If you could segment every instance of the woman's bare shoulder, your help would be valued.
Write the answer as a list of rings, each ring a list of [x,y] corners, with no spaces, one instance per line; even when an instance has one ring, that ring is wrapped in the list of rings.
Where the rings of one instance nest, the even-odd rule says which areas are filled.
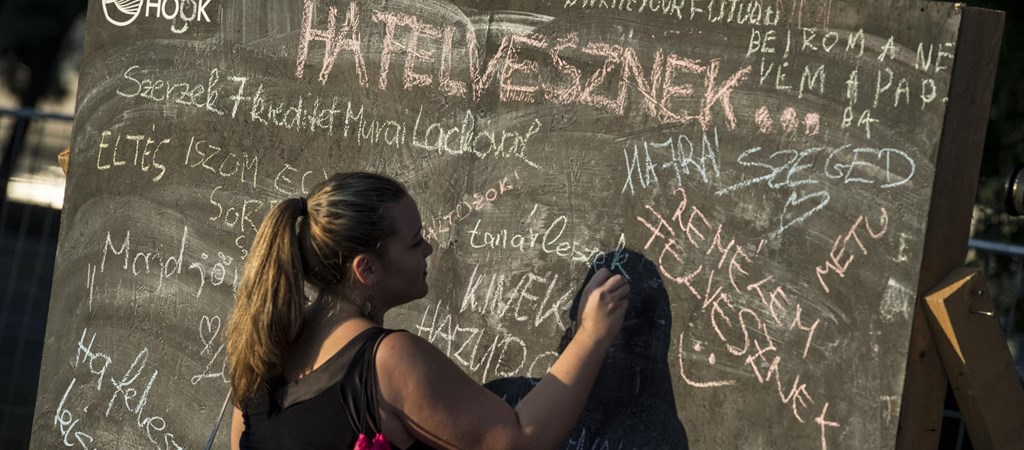
[[[411,332],[404,330],[394,330],[382,339],[378,351],[378,364],[382,363],[425,362],[438,358],[447,359],[433,344]]]
[[[377,356],[378,373],[382,374],[384,378],[391,378],[405,385],[412,383],[424,382],[439,377],[451,377],[468,378],[463,371],[442,352],[436,347],[425,339],[410,332],[401,331],[390,333],[382,339]]]
[[[499,397],[484,388],[471,378],[439,349],[423,338],[411,333],[391,333],[382,341],[377,361],[383,408],[402,420],[404,426],[413,437],[436,447],[461,448],[501,448],[514,446],[522,436],[515,411]]]

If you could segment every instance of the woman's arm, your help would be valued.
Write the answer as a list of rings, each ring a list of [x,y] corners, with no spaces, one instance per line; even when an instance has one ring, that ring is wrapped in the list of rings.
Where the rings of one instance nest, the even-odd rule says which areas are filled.
[[[231,426],[231,450],[240,450],[240,439],[244,429],[244,421],[242,413],[237,407],[233,407],[233,410]]]
[[[585,288],[580,309],[580,328],[563,353],[536,387],[513,410],[500,398],[475,382],[441,352],[425,340],[408,333],[396,333],[384,338],[377,362],[383,404],[401,418],[408,431],[419,439],[439,448],[554,448],[563,443],[577,420],[612,340],[622,323],[629,289],[623,278],[601,269]]]

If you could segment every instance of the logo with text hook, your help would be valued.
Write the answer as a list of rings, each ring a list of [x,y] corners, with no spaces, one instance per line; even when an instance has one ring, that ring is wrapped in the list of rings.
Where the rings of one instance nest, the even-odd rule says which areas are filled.
[[[102,5],[105,17],[111,24],[121,27],[129,25],[141,16],[160,18],[171,21],[179,20],[186,22],[185,29],[188,22],[197,21],[211,22],[206,10],[212,0],[102,0]]]

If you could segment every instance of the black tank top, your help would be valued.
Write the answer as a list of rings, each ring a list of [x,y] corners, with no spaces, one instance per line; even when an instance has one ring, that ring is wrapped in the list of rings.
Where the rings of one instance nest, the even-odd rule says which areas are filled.
[[[395,331],[376,327],[364,330],[320,366],[297,381],[286,383],[280,378],[273,380],[246,403],[243,413],[245,428],[239,445],[244,449],[353,449],[360,431],[367,433],[371,439],[380,429],[377,405],[377,380],[374,360],[377,347],[383,337]],[[408,449],[431,449],[427,445],[417,440]]]

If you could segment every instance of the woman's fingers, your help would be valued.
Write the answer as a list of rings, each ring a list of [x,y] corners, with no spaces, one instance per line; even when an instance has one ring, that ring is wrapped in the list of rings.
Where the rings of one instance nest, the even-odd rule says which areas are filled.
[[[608,290],[610,291],[614,290],[623,285],[628,284],[624,276],[620,274],[616,274],[610,277],[609,277],[605,284],[608,286]]]
[[[630,291],[628,281],[623,275],[612,273],[608,268],[601,268],[592,275],[584,290],[579,312],[581,330],[594,330],[602,336],[606,337],[613,336],[620,329],[628,303],[627,299]]]
[[[630,291],[630,288],[628,282],[623,282],[609,289],[609,293],[616,298],[627,298]]]
[[[613,276],[612,272],[606,268],[601,268],[593,275],[591,279],[588,283],[588,287],[595,288],[601,286]]]

